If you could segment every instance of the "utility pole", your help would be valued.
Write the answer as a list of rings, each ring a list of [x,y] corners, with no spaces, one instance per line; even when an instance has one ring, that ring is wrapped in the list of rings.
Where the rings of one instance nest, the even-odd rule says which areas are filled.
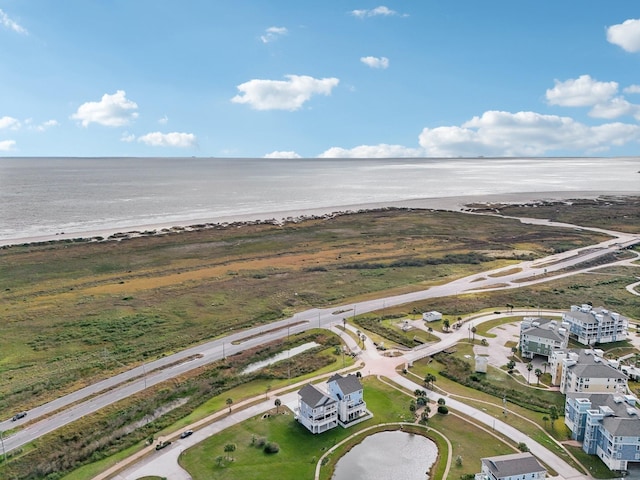
[[[0,430],[0,442],[2,445],[3,454],[4,460],[5,465],[7,460],[3,437],[3,431]]]

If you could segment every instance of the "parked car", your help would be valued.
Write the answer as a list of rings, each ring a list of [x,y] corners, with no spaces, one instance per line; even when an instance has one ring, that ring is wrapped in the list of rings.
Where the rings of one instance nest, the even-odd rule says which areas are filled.
[[[21,419],[27,416],[27,412],[20,412],[12,417],[12,421],[16,421]]]
[[[192,430],[188,430],[181,433],[180,438],[186,438],[191,435],[193,434],[193,432]]]

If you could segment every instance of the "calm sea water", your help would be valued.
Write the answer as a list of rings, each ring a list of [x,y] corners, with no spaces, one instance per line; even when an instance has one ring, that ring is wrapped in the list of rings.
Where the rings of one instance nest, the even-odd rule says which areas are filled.
[[[413,199],[525,192],[617,191],[640,192],[640,157],[628,158],[462,159],[212,159],[186,158],[0,158],[0,241],[55,235],[61,231],[67,234],[119,229],[131,229],[147,225],[184,225],[248,215],[263,219],[265,213],[288,212],[330,207],[337,208],[372,203],[382,204]]]

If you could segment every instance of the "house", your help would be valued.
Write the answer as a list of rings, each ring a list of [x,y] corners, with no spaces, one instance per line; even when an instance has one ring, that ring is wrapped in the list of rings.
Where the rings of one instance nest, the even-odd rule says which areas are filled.
[[[544,356],[548,358],[554,350],[563,349],[567,347],[569,338],[568,329],[569,325],[565,323],[558,324],[557,320],[553,320],[541,318],[524,317],[520,325],[520,329],[519,344],[521,352],[523,358],[533,359],[537,355]]]
[[[338,402],[332,397],[310,384],[306,384],[298,393],[299,399],[298,405],[297,420],[305,426],[310,431],[315,434],[330,430],[338,425]]]
[[[568,393],[565,404],[565,423],[570,430],[573,439],[582,442],[582,450],[589,454],[598,456],[610,470],[617,470],[624,471],[628,469],[628,463],[640,463],[640,422],[637,398],[632,395],[626,395],[606,393]]]
[[[422,316],[423,320],[423,321],[430,322],[437,321],[442,319],[442,313],[435,311],[431,311],[427,312],[424,312]]]
[[[559,385],[561,393],[567,394],[571,392],[604,393],[626,393],[628,389],[627,384],[627,375],[618,368],[618,362],[606,360],[603,356],[603,351],[598,349],[581,349],[579,350],[559,350],[552,353],[549,363],[551,371],[553,385]]]
[[[482,466],[481,473],[475,475],[475,480],[534,480],[546,478],[546,470],[530,452],[523,452],[514,454],[504,455],[486,458],[481,458]]]
[[[627,337],[628,323],[628,319],[615,312],[612,312],[602,307],[594,308],[586,303],[580,306],[572,305],[570,311],[562,314],[562,321],[568,323],[570,336],[580,343],[589,346],[601,343],[607,343],[625,340]]]
[[[372,415],[366,408],[366,404],[364,400],[362,384],[356,375],[351,374],[344,376],[334,373],[324,386],[305,385],[298,393],[298,408],[296,414],[298,421],[314,434],[326,431],[339,425],[345,428],[351,425],[369,419]]]

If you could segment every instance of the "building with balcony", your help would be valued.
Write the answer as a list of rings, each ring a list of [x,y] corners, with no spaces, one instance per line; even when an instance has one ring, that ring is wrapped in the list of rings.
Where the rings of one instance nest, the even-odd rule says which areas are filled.
[[[583,345],[592,346],[598,344],[627,340],[628,319],[615,312],[610,311],[602,307],[594,308],[586,303],[580,306],[572,305],[570,311],[562,314],[562,321],[569,325],[569,332],[570,336]]]
[[[565,423],[571,431],[572,438],[582,443],[582,448],[586,453],[598,456],[610,470],[627,471],[629,463],[640,463],[640,422],[637,398],[632,395],[597,393],[569,393],[566,398],[565,409]]]
[[[603,351],[598,349],[581,349],[577,350],[560,350],[554,351],[549,359],[549,364],[553,385],[559,385],[561,393],[566,394],[574,392],[599,393],[615,393],[626,394],[628,390],[626,374],[618,369],[619,365],[617,361],[609,361],[603,357]]]
[[[346,428],[351,425],[370,418],[372,414],[367,410],[363,394],[363,387],[357,376],[352,374],[345,376],[334,374],[324,386],[305,385],[298,393],[298,408],[296,414],[297,420],[313,433],[321,433],[339,425]]]
[[[569,325],[565,323],[560,323],[556,320],[531,317],[524,317],[520,325],[519,345],[521,352],[522,358],[532,359],[537,355],[543,356],[549,358],[553,351],[567,348],[569,336],[568,329]]]

